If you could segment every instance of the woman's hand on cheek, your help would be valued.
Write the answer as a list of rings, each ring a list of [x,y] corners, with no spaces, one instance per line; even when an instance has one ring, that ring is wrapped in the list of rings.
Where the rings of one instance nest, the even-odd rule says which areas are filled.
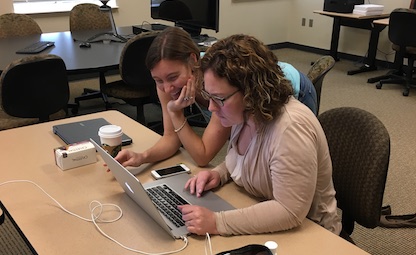
[[[186,95],[190,100],[191,101],[195,102],[195,95],[197,90],[196,87],[195,78],[192,74],[192,76],[190,76],[187,82],[187,86],[189,94]]]
[[[169,101],[167,105],[167,108],[169,112],[178,112],[191,105],[195,102],[195,90],[193,81],[191,81],[191,77],[186,84],[182,89],[178,99]]]

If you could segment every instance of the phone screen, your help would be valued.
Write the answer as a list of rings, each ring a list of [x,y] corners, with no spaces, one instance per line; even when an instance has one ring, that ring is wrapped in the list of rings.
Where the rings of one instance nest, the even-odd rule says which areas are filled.
[[[179,166],[174,166],[162,169],[159,169],[155,171],[161,176],[163,176],[175,173],[181,172],[185,172],[185,168],[184,170],[181,166],[177,165]]]

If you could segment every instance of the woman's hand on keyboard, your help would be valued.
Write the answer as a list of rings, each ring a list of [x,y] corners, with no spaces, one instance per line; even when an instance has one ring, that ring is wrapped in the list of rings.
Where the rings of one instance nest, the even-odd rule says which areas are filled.
[[[185,189],[189,190],[191,194],[196,194],[197,197],[201,197],[202,193],[205,191],[210,190],[217,187],[220,183],[220,176],[218,172],[205,170],[200,172],[199,173],[188,180],[185,185]]]
[[[181,210],[182,214],[182,218],[185,222],[185,226],[186,225],[189,232],[199,235],[205,235],[206,233],[213,234],[218,234],[216,226],[216,220],[214,212],[213,212],[208,209],[204,207],[193,205],[182,205],[177,207]]]

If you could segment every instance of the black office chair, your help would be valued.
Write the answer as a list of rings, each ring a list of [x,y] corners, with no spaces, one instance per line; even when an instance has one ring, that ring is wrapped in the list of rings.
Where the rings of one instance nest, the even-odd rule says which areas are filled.
[[[72,32],[77,31],[99,29],[112,29],[111,21],[109,15],[104,12],[100,10],[98,5],[89,3],[82,3],[84,4],[79,4],[73,7],[73,8],[70,12],[69,20],[70,24],[70,31]]]
[[[40,27],[36,22],[36,21],[29,16],[24,14],[8,13],[0,15],[0,38],[5,38],[23,36],[37,34],[41,35],[42,31]]]
[[[403,84],[405,87],[403,91],[403,96],[408,96],[411,85],[416,85],[416,82],[413,78],[414,63],[416,56],[416,35],[414,32],[416,25],[416,10],[403,8],[397,8],[390,14],[388,35],[389,39],[392,43],[392,48],[396,51],[395,64],[397,67],[386,76],[381,79],[376,85],[376,89],[381,89],[384,84]],[[408,60],[407,68],[403,63],[404,58]]]
[[[328,72],[332,69],[335,64],[335,59],[331,56],[327,55],[329,56],[324,56],[320,58],[316,61],[314,63],[310,68],[306,76],[310,79],[314,86],[316,91],[317,97],[317,113],[319,113],[320,102],[321,96],[322,86],[324,78]]]
[[[95,4],[87,3],[75,5],[70,12],[69,19],[70,29],[71,33],[78,31],[100,29],[106,29],[111,30],[112,26],[110,18],[108,14],[101,11],[99,6]],[[84,88],[83,94],[79,96],[74,99],[75,103],[78,107],[74,107],[72,112],[76,114],[81,101],[99,98],[102,98],[107,108],[111,107],[110,106],[107,97],[99,90],[88,88]],[[99,82],[100,86],[106,83],[105,72],[101,71],[99,74]]]
[[[119,80],[105,84],[101,87],[101,91],[108,96],[114,97],[122,100],[131,105],[136,106],[137,110],[137,120],[144,125],[148,124],[145,119],[143,106],[146,104],[153,103],[158,104],[159,102],[156,91],[156,84],[145,64],[145,61],[149,47],[159,32],[160,31],[154,31],[152,32],[147,32],[137,35],[128,41],[124,47],[120,59],[119,71],[122,80]]]
[[[48,54],[42,54],[22,58],[14,61],[5,68],[0,77],[0,130],[23,126],[55,119],[66,117],[69,97],[69,88],[66,67],[64,62],[59,56]]]
[[[355,222],[367,228],[374,228],[379,225],[382,208],[383,197],[389,164],[390,152],[390,139],[388,131],[380,120],[372,114],[364,110],[352,107],[342,107],[329,110],[319,115],[318,118],[322,126],[327,138],[333,166],[333,179],[338,206],[342,211],[342,221],[343,233],[342,237],[354,243],[350,236],[354,229]]]

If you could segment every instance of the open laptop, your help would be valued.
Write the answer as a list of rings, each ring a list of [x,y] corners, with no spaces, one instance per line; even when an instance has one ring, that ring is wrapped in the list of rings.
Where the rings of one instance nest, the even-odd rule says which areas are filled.
[[[191,195],[188,191],[184,190],[185,183],[189,179],[189,175],[184,173],[154,181],[149,183],[143,184],[131,173],[97,144],[93,139],[90,139],[116,179],[128,195],[132,199],[153,218],[156,223],[173,237],[178,239],[189,234],[188,230],[182,221],[180,212],[175,212],[174,208],[168,209],[166,213],[160,208],[164,205],[158,205],[161,201],[159,196],[164,197],[166,194],[158,194],[159,191],[166,191],[171,194],[176,192],[175,199],[179,200],[180,204],[186,203],[205,207],[213,211],[222,211],[234,209],[234,207],[211,191],[205,192],[203,196],[198,199],[195,195]],[[152,196],[154,201],[152,201]]]
[[[53,126],[53,132],[57,135],[67,144],[77,143],[83,141],[88,141],[91,137],[95,142],[100,143],[100,139],[98,133],[99,128],[102,126],[111,124],[103,118],[98,118],[82,121],[69,123],[57,125]],[[123,133],[122,142],[122,146],[127,145],[132,143],[132,139],[127,135]]]

